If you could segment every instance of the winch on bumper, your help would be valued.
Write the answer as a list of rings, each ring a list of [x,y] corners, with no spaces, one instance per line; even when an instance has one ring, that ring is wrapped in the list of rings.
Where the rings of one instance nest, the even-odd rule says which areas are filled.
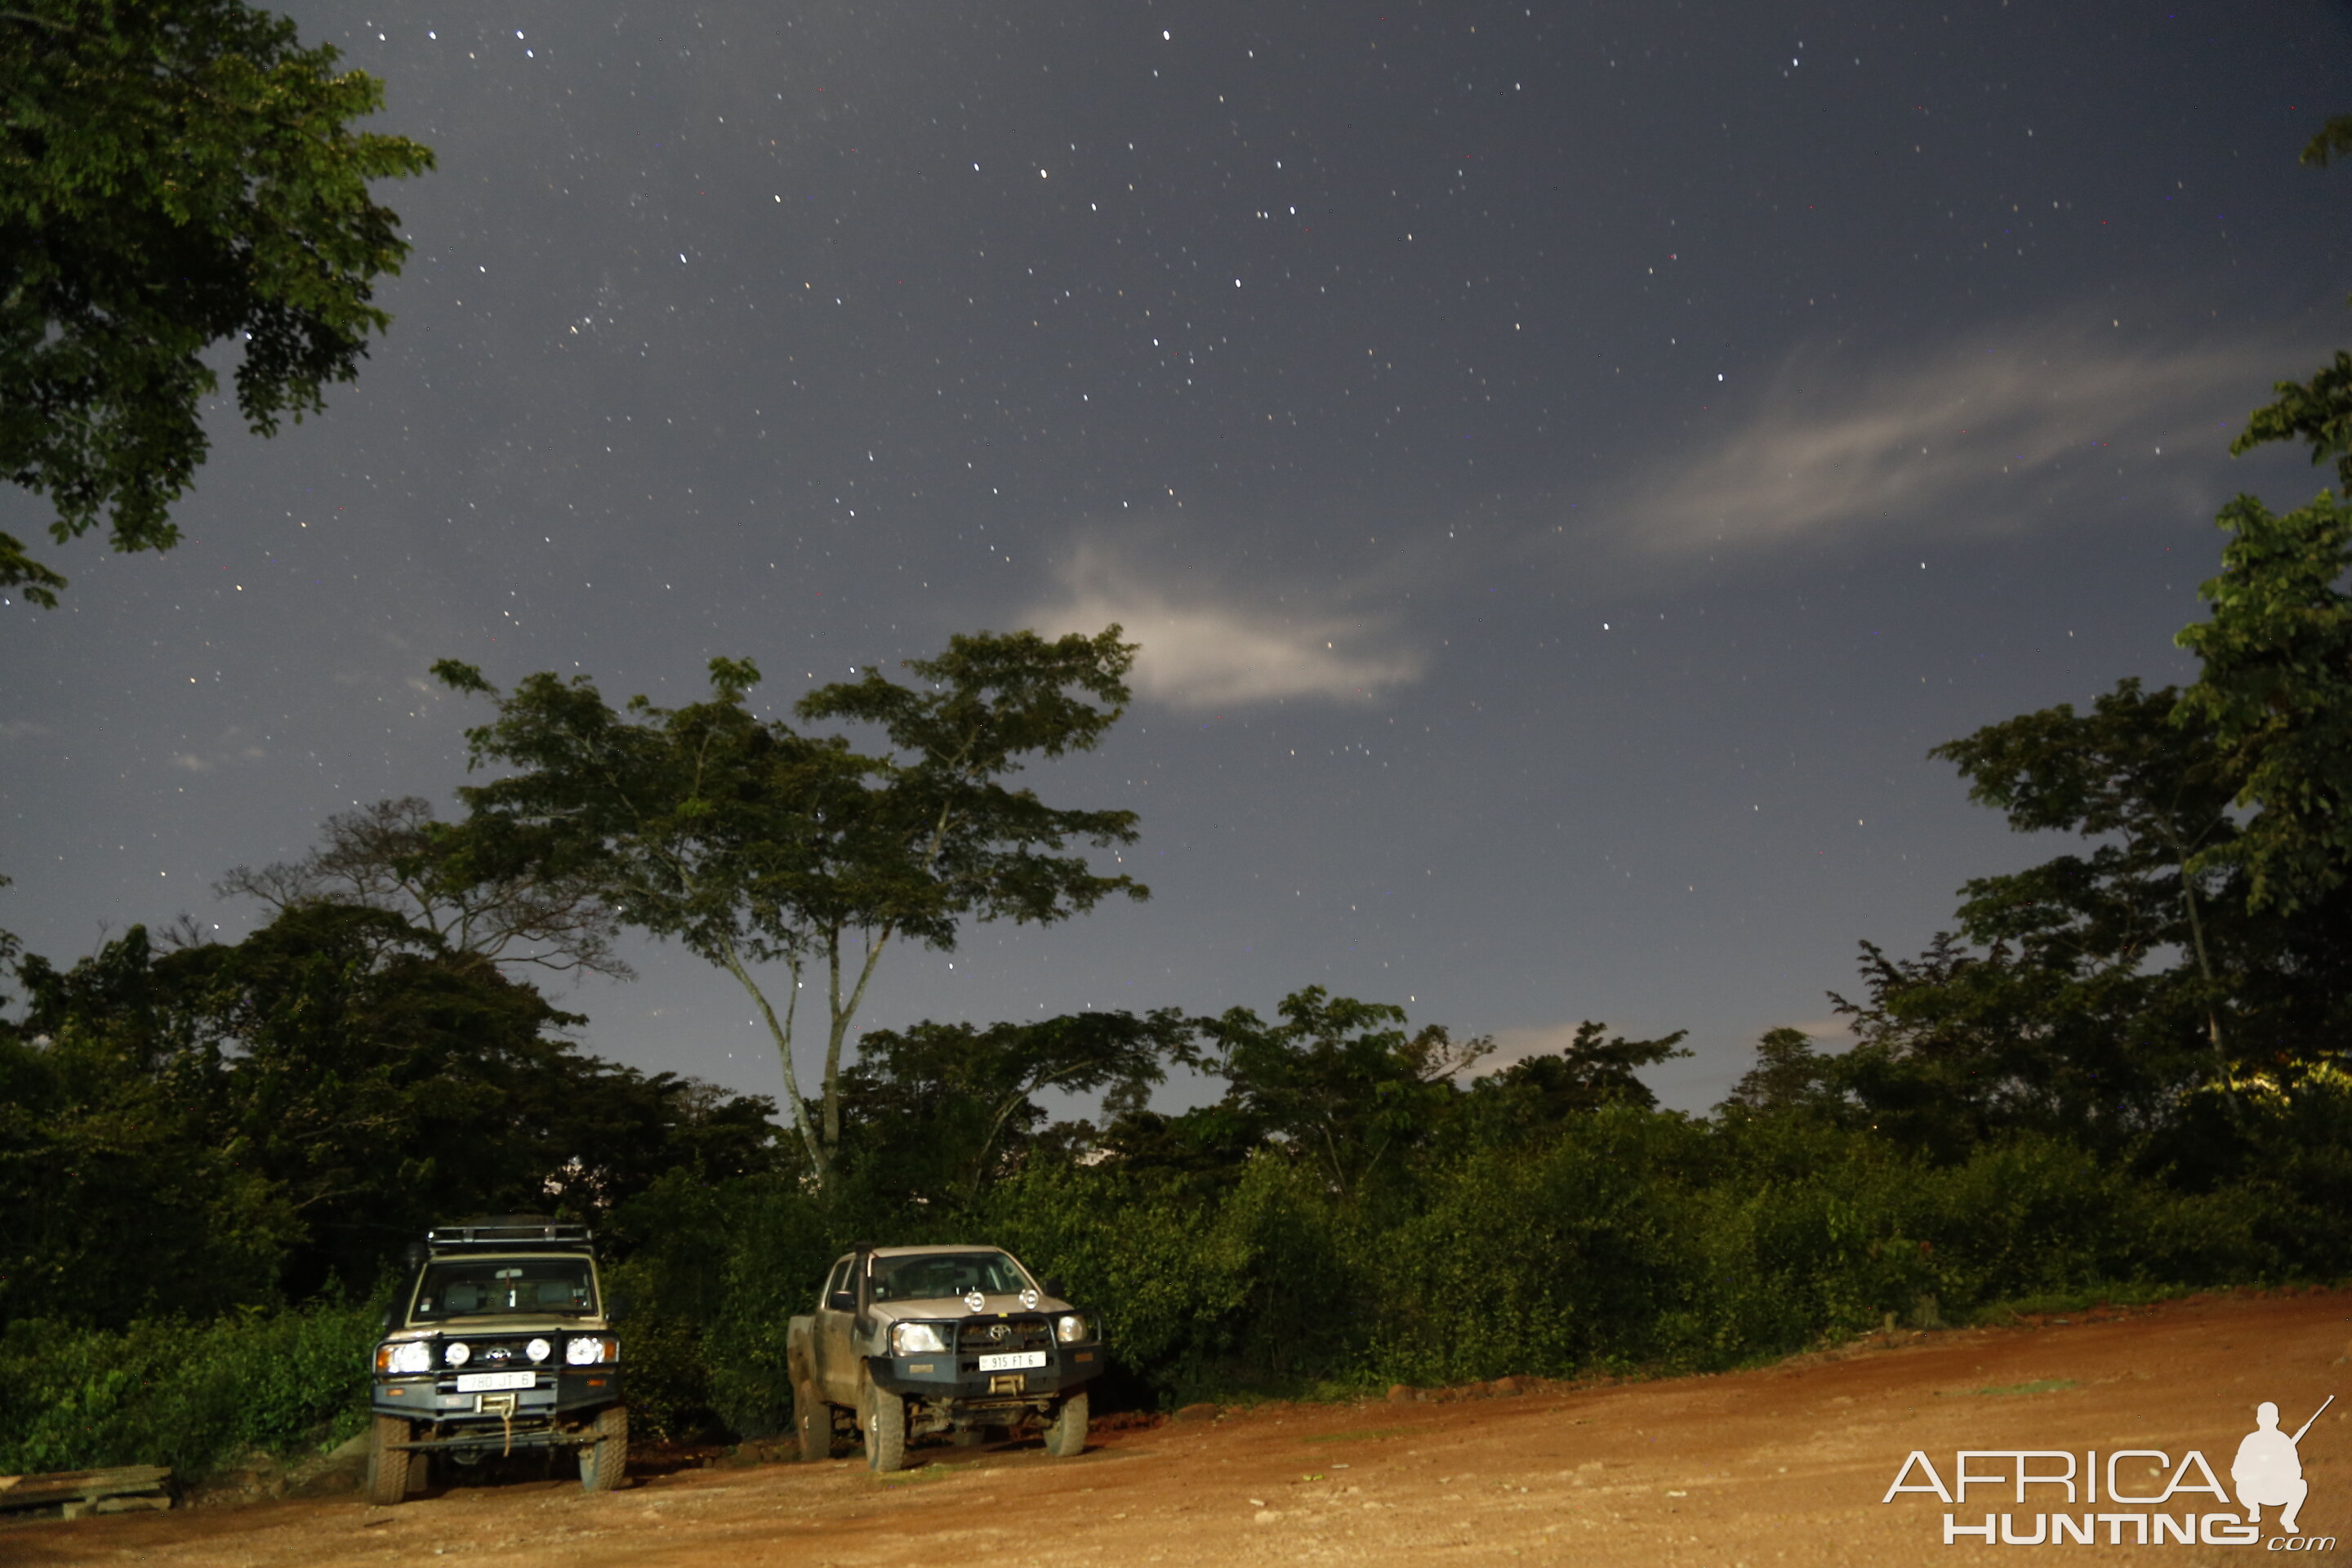
[[[894,1341],[920,1342],[927,1330],[935,1349],[906,1349],[865,1359],[873,1385],[911,1401],[950,1401],[968,1410],[1043,1405],[1068,1389],[1076,1389],[1101,1373],[1103,1346],[1092,1321],[1080,1314],[1020,1313],[970,1316],[955,1320],[902,1321],[890,1326]],[[1056,1331],[1057,1317],[1081,1316],[1079,1337],[1065,1341]]]

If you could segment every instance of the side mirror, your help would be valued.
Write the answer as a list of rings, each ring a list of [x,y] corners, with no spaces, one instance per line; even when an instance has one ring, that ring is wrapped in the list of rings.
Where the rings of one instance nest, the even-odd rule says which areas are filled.
[[[608,1322],[619,1323],[629,1316],[632,1309],[631,1299],[624,1293],[607,1295],[605,1305],[605,1318]]]
[[[1059,1300],[1067,1300],[1063,1281],[1057,1278],[1046,1278],[1041,1281],[1045,1295]]]
[[[855,1292],[848,1290],[833,1291],[827,1298],[825,1304],[828,1309],[836,1311],[854,1311],[856,1308]]]

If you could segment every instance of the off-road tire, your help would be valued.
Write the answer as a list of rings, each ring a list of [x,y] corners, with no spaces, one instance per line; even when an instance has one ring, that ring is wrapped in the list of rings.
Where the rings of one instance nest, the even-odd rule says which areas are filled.
[[[1086,1446],[1090,1414],[1088,1394],[1082,1391],[1065,1397],[1056,1409],[1053,1419],[1045,1429],[1045,1446],[1051,1458],[1069,1458],[1082,1454]]]
[[[596,1440],[579,1448],[579,1462],[582,1489],[587,1492],[615,1492],[625,1485],[628,1446],[628,1425],[625,1406],[607,1406],[596,1417],[592,1429]]]
[[[412,1425],[406,1418],[376,1414],[373,1419],[365,1481],[366,1499],[373,1505],[390,1506],[401,1503],[409,1493],[412,1464],[416,1460],[411,1450],[390,1446],[412,1439]]]
[[[861,1398],[860,1426],[867,1466],[875,1473],[895,1472],[904,1467],[907,1438],[907,1420],[904,1398],[878,1388],[869,1383],[864,1386]]]
[[[834,1412],[829,1405],[818,1398],[813,1384],[802,1378],[793,1384],[793,1415],[800,1460],[812,1463],[825,1461],[832,1457],[834,1446]]]

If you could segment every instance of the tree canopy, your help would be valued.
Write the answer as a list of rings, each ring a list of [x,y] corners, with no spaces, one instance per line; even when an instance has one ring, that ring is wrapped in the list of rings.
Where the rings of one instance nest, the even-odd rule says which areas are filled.
[[[348,904],[392,911],[435,935],[456,952],[475,953],[506,968],[557,973],[586,972],[629,979],[633,973],[613,947],[618,926],[593,881],[525,863],[488,866],[466,831],[436,819],[428,801],[411,796],[377,802],[327,818],[321,844],[297,860],[231,868],[215,886],[216,893],[251,897],[281,911],[306,905]]]
[[[1003,1022],[984,1026],[926,1021],[905,1030],[869,1030],[857,1039],[856,1062],[844,1072],[844,1100],[868,1189],[969,1204],[986,1180],[1008,1168],[1035,1139],[1046,1113],[1034,1098],[1049,1091],[1066,1095],[1104,1093],[1106,1109],[1114,1113],[1143,1105],[1171,1062],[1194,1060],[1192,1041],[1198,1026],[1173,1008],[1137,1016],[1122,1010],[1087,1012],[1032,1022]]]
[[[1210,1068],[1231,1081],[1226,1108],[1245,1123],[1283,1139],[1312,1163],[1335,1194],[1355,1194],[1383,1169],[1391,1155],[1427,1137],[1459,1096],[1454,1079],[1492,1051],[1492,1042],[1483,1037],[1456,1043],[1442,1025],[1407,1033],[1402,1007],[1331,995],[1319,984],[1291,994],[1278,1005],[1279,1022],[1269,1026],[1250,1009],[1236,1007],[1204,1024],[1213,1047]]]
[[[826,1180],[842,1141],[842,1063],[848,1033],[885,950],[898,936],[950,951],[965,920],[1055,923],[1117,894],[1140,900],[1149,890],[1126,873],[1099,874],[1076,846],[1118,849],[1138,837],[1134,813],[1055,807],[1003,782],[1033,759],[1093,749],[1123,711],[1133,652],[1115,626],[1092,637],[1073,634],[1050,641],[1030,632],[956,636],[940,658],[908,661],[917,683],[904,686],[876,669],[804,695],[795,709],[802,719],[842,719],[879,730],[886,750],[856,752],[845,736],[807,734],[751,711],[749,694],[761,677],[750,660],[712,659],[710,699],[671,710],[637,697],[616,710],[587,678],[536,673],[501,695],[470,667],[445,660],[435,671],[453,687],[490,696],[498,717],[467,733],[473,764],[511,767],[509,775],[461,790],[479,867],[530,868],[597,886],[624,921],[682,944],[732,976],[751,997],[780,1055],[788,1104],[812,1172]],[[812,1113],[794,1058],[801,992],[818,981],[827,1011],[821,1080]],[[788,986],[779,1009],[758,971],[781,963]]]
[[[2201,659],[2202,674],[2183,698],[2184,719],[2209,726],[2239,783],[2239,804],[2258,808],[2236,840],[2204,852],[2205,864],[2227,861],[2246,868],[2252,902],[2292,910],[2344,885],[2352,872],[2352,597],[2344,587],[2352,568],[2352,509],[2324,490],[2311,503],[2275,515],[2251,496],[2240,496],[2223,510],[2218,524],[2232,535],[2223,551],[2222,573],[2200,587],[2212,612],[2207,621],[2185,629],[2177,639]]]
[[[200,409],[218,384],[205,351],[222,342],[236,343],[236,403],[251,431],[265,436],[322,407],[325,384],[353,380],[369,335],[389,326],[373,287],[408,254],[394,213],[373,200],[368,182],[429,170],[432,152],[411,140],[349,128],[383,106],[383,83],[360,70],[339,71],[333,47],[302,47],[291,21],[231,0],[18,0],[0,13],[0,473],[50,500],[58,514],[48,531],[61,544],[108,519],[115,550],[168,550],[180,535],[167,514],[209,449]],[[0,584],[51,608],[67,580],[0,533]]]

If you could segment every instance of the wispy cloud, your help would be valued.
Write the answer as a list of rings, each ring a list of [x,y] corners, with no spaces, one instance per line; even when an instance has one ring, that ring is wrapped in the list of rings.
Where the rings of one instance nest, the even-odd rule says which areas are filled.
[[[1418,678],[1423,662],[1380,617],[1316,607],[1293,592],[1269,603],[1272,595],[1146,567],[1097,544],[1085,543],[1062,572],[1060,594],[1031,613],[1031,623],[1043,632],[1095,631],[1115,621],[1139,647],[1133,682],[1142,694],[1181,707],[1202,709],[1294,698],[1346,700]]]
[[[164,761],[167,766],[200,774],[208,773],[221,767],[260,761],[268,755],[267,748],[247,739],[241,739],[251,733],[245,726],[231,726],[222,733],[210,749],[184,751],[169,754]]]
[[[1633,521],[1633,543],[1660,552],[1762,543],[1923,519],[1980,529],[2013,525],[2089,486],[2113,486],[2122,455],[2132,486],[2144,491],[2187,474],[2186,460],[2214,456],[2275,378],[2301,362],[2293,348],[2273,341],[2135,350],[2093,331],[2028,327],[1871,367],[1818,353],[1796,355],[1731,426],[1677,469],[1647,468],[1615,502],[1614,511]]]

